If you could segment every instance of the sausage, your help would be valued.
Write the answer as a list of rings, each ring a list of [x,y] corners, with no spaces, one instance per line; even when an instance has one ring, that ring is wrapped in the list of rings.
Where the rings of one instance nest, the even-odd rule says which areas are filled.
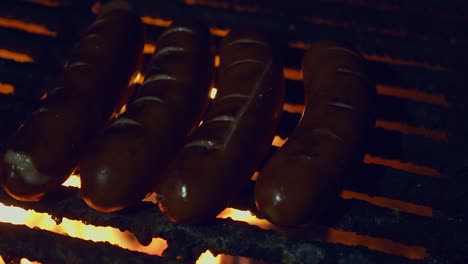
[[[362,161],[369,132],[374,124],[372,98],[375,93],[375,87],[369,77],[366,63],[359,53],[342,44],[326,41],[322,41],[313,44],[303,57],[303,77],[305,93],[305,111],[298,125],[286,142],[259,173],[255,188],[255,200],[258,211],[274,224],[286,226],[293,226],[318,221],[328,206],[338,198],[343,185],[352,170]]]
[[[160,210],[174,223],[204,223],[211,220],[228,205],[234,194],[249,182],[252,175],[263,158],[270,148],[282,110],[284,91],[281,67],[273,48],[264,37],[258,34],[240,30],[232,32],[221,42],[218,93],[209,110],[203,118],[203,122],[189,137],[187,142],[166,171],[163,182],[155,188],[158,195]]]
[[[175,154],[183,145],[187,134],[199,121],[208,103],[208,95],[213,73],[213,55],[210,49],[210,37],[208,28],[191,21],[177,21],[163,33],[156,42],[157,49],[151,59],[145,82],[142,85],[134,101],[127,105],[127,110],[108,127],[94,142],[86,152],[79,164],[82,183],[81,197],[89,206],[97,210],[107,212],[120,210],[142,200],[152,190],[152,186],[160,179],[161,174]]]
[[[46,193],[58,187],[71,173],[75,168],[80,151],[96,132],[107,124],[115,109],[124,102],[131,92],[129,85],[132,76],[142,60],[143,38],[143,30],[140,18],[123,5],[113,8],[109,7],[89,26],[84,36],[73,49],[69,59],[56,81],[54,88],[50,89],[48,95],[40,104],[39,108],[27,118],[10,140],[2,156],[1,176],[4,190],[16,199],[26,201],[38,201]]]

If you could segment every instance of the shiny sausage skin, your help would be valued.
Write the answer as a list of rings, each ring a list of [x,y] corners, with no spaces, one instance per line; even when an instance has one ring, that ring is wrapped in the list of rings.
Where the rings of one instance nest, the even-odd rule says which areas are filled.
[[[128,9],[120,7],[114,9],[108,8],[87,30],[84,36],[74,48],[70,58],[59,76],[57,81],[39,107],[20,127],[9,143],[3,154],[1,173],[3,188],[15,199],[27,201],[37,201],[46,193],[58,187],[70,174],[76,166],[77,160],[83,147],[97,131],[107,124],[115,109],[130,95],[129,82],[136,69],[140,65],[143,46],[143,30],[140,18]]]
[[[171,221],[178,223],[203,223],[211,220],[228,205],[234,194],[247,183],[263,158],[270,148],[282,109],[284,91],[281,67],[269,43],[260,35],[242,31],[233,31],[221,42],[218,93],[209,111],[204,117],[203,122],[190,136],[183,149],[171,164],[161,185],[156,189],[159,199],[159,207]]]
[[[93,143],[80,162],[80,172],[82,181],[81,194],[85,202],[94,209],[107,212],[119,210],[142,200],[152,189],[171,159],[182,146],[190,129],[197,125],[208,103],[208,93],[212,81],[213,65],[213,56],[210,51],[210,35],[207,27],[190,22],[177,22],[161,34],[156,44],[157,49],[152,57],[146,77],[135,100],[127,105],[127,111],[114,121]]]
[[[324,41],[313,44],[303,58],[303,74],[305,94],[305,111],[299,124],[287,141],[265,166],[258,176],[255,189],[255,199],[257,207],[272,223],[285,226],[294,226],[318,220],[326,208],[338,198],[342,187],[352,169],[362,161],[367,138],[374,123],[372,101],[375,88],[369,79],[366,62],[359,53],[340,44]]]

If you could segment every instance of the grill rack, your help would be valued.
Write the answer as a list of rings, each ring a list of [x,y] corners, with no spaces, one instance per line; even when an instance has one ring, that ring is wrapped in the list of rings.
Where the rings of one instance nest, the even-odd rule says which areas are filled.
[[[466,97],[462,72],[467,69],[465,46],[468,38],[461,25],[468,20],[466,10],[457,8],[457,2],[440,6],[434,1],[427,2],[423,11],[403,1],[380,0],[373,4],[369,1],[331,0],[318,1],[310,13],[304,12],[300,1],[293,1],[285,8],[260,2],[253,5],[248,1],[184,1],[199,3],[194,5],[186,4],[182,1],[136,1],[142,17],[170,19],[194,15],[216,28],[234,28],[253,24],[259,30],[272,36],[281,44],[287,68],[298,69],[303,52],[297,45],[324,38],[351,42],[368,57],[379,87],[395,86],[404,91],[417,91],[431,95],[443,94],[446,102],[431,103],[404,99],[379,91],[377,119],[405,124],[446,134],[449,141],[437,140],[424,136],[403,133],[380,127],[376,128],[376,140],[369,150],[369,154],[431,167],[438,175],[423,175],[383,164],[365,163],[356,181],[347,186],[347,190],[433,207],[432,218],[383,207],[358,199],[342,199],[339,207],[340,217],[330,225],[337,229],[427,248],[429,255],[425,260],[412,260],[359,246],[348,246],[311,240],[307,231],[299,236],[290,230],[287,236],[277,231],[267,231],[232,220],[218,220],[209,226],[199,227],[174,225],[165,219],[154,205],[145,203],[121,213],[104,214],[93,211],[77,198],[76,189],[66,188],[48,196],[41,203],[19,203],[0,191],[0,202],[51,214],[59,223],[63,217],[101,226],[109,225],[133,232],[142,244],[148,244],[153,236],[166,238],[169,245],[164,258],[130,252],[102,243],[86,242],[38,230],[33,230],[9,224],[0,224],[0,255],[13,261],[23,257],[48,262],[83,262],[96,259],[127,262],[163,262],[176,259],[192,260],[207,248],[216,253],[247,256],[274,262],[333,263],[340,261],[347,263],[464,263],[468,258],[468,243],[465,220],[468,206],[467,183],[467,142],[464,138],[468,129],[468,122],[464,120]],[[22,62],[0,59],[0,82],[14,84],[15,94],[0,96],[0,107],[3,124],[0,136],[2,146],[17,126],[34,107],[62,65],[80,30],[94,18],[90,10],[89,1],[41,1],[56,4],[52,6],[16,1],[0,3],[0,17],[43,25],[59,34],[51,36],[0,26],[0,49],[29,54],[34,62]],[[287,81],[286,102],[292,104],[302,104],[302,83],[290,77]],[[301,114],[285,112],[278,134],[285,138],[291,131]],[[147,36],[155,39],[164,28],[147,24]],[[253,204],[241,201],[235,206],[241,209],[253,209]],[[53,241],[57,248],[41,243],[44,239]],[[421,20],[437,26],[433,31]],[[389,56],[393,61],[384,61],[383,56]]]

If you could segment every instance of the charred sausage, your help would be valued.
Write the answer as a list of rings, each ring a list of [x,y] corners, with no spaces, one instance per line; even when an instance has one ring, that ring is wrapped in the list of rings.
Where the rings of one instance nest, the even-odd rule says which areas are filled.
[[[234,193],[250,181],[251,176],[270,147],[282,109],[283,95],[283,84],[281,68],[273,49],[264,37],[253,33],[242,31],[233,31],[221,42],[220,53],[221,60],[219,71],[218,95],[214,100],[212,106],[203,119],[203,123],[191,134],[183,149],[165,172],[165,178],[156,190],[158,194],[160,208],[171,221],[178,223],[201,223],[214,219],[217,214],[227,206]]]
[[[186,21],[187,22],[176,22],[163,33],[156,42],[157,49],[152,57],[146,77],[134,101],[127,105],[127,110],[108,127],[91,145],[80,162],[80,172],[82,181],[81,194],[85,202],[94,209],[107,212],[119,210],[142,200],[152,189],[173,156],[182,146],[189,131],[199,122],[208,102],[208,93],[211,83],[213,64],[213,56],[210,51],[210,35],[207,27]]]
[[[70,58],[59,76],[54,88],[49,91],[47,98],[41,102],[40,107],[22,124],[9,142],[2,158],[1,176],[4,189],[17,200],[37,201],[47,192],[59,186],[70,174],[75,167],[82,148],[98,130],[106,125],[115,109],[130,95],[129,81],[140,63],[143,45],[143,31],[140,18],[125,6],[109,7],[89,27],[84,36],[74,48]]]
[[[362,161],[367,136],[373,125],[372,98],[375,88],[369,78],[365,61],[358,52],[338,43],[324,41],[313,44],[303,58],[303,74],[305,93],[305,111],[299,124],[287,141],[265,166],[258,176],[255,189],[255,198],[258,209],[273,223],[278,225],[293,226],[317,220],[330,203],[337,199],[350,170]]]

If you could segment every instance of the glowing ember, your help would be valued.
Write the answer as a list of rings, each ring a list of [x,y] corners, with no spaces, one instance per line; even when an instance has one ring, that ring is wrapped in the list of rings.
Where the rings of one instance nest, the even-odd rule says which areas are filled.
[[[219,55],[215,55],[214,60],[214,65],[215,67],[219,67],[220,63],[220,56]]]
[[[157,205],[158,202],[157,195],[155,192],[153,192],[151,193],[142,200],[142,201],[147,202],[152,202],[152,203]]]
[[[411,246],[389,240],[385,239],[372,237],[358,234],[354,232],[344,231],[332,228],[327,228],[327,236],[325,240],[328,242],[337,243],[352,246],[361,245],[366,247],[372,250],[376,250],[390,254],[395,254],[406,257],[412,259],[422,259],[426,258],[428,254],[426,248],[418,246]]]
[[[98,242],[108,242],[111,244],[127,249],[154,255],[161,255],[163,251],[167,248],[167,243],[164,239],[158,238],[153,238],[152,242],[147,246],[142,246],[137,240],[134,235],[128,232],[124,232],[112,227],[99,227],[85,224],[80,221],[64,218],[58,226],[49,214],[43,213],[38,213],[32,210],[27,211],[21,208],[12,206],[6,206],[0,203],[0,222],[4,222],[19,225],[25,225],[31,228],[36,227],[45,230],[60,234],[65,234],[71,237]]]
[[[285,142],[286,144],[287,139],[284,139],[277,135],[276,135],[273,140],[272,145],[276,147],[280,147],[284,145]]]
[[[144,46],[143,53],[146,54],[153,54],[155,52],[156,48],[156,46],[154,44],[150,43],[146,43]]]
[[[227,35],[229,31],[228,29],[211,28],[210,29],[210,33],[215,36],[219,37],[223,37],[227,36]]]
[[[260,219],[248,210],[242,211],[244,210],[240,210],[233,208],[226,208],[226,209],[219,214],[218,214],[217,218],[226,219],[226,218],[230,218],[236,221],[239,221],[247,223],[251,225],[254,225],[259,227],[263,229],[273,229],[273,224],[268,221],[264,219]]]
[[[382,128],[386,130],[391,130],[400,132],[406,134],[411,134],[428,137],[434,140],[443,141],[448,141],[448,136],[446,132],[434,130],[424,129],[426,128],[417,127],[402,123],[392,121],[380,120],[376,120],[376,127]]]
[[[283,106],[283,111],[285,111],[291,113],[298,113],[303,114],[305,108],[304,105],[297,104],[293,104],[285,103]]]
[[[135,76],[132,81],[133,84],[139,84],[141,85],[143,83],[144,79],[144,75],[140,72],[138,72]]]
[[[447,107],[448,103],[444,96],[436,94],[431,94],[416,90],[403,89],[403,88],[387,85],[376,85],[377,93],[383,95],[396,97],[401,98],[432,104]]]
[[[0,49],[0,58],[2,59],[13,60],[17,62],[23,62],[21,63],[28,62],[34,62],[33,58],[29,55],[24,53],[15,52],[3,49]]]
[[[383,197],[374,196],[372,197],[367,194],[344,190],[341,194],[342,199],[357,199],[361,200],[366,201],[375,205],[392,209],[397,213],[400,211],[406,212],[414,214],[428,217],[432,217],[433,213],[432,207],[424,206],[402,201]]]
[[[212,99],[215,99],[217,92],[218,91],[217,88],[213,87],[212,87],[209,93],[209,97]]]
[[[57,32],[55,32],[49,29],[44,26],[38,24],[30,23],[19,20],[9,18],[1,17],[0,18],[0,27],[4,27],[8,28],[17,29],[31,33],[35,34],[48,36],[55,37],[57,36]]]
[[[435,169],[426,166],[418,165],[408,162],[403,162],[400,160],[385,159],[385,158],[373,156],[367,153],[364,158],[364,163],[382,165],[396,169],[412,173],[430,176],[435,177],[444,177],[440,172]]]
[[[41,96],[40,99],[41,100],[45,100],[47,98],[48,94],[48,92],[44,91]]]
[[[146,16],[142,16],[144,17],[141,17],[141,21],[146,24],[151,25],[163,27],[168,27],[170,26],[172,22],[171,20],[167,20],[159,18],[154,18]]]
[[[259,172],[257,171],[252,175],[251,179],[252,181],[256,181],[259,175]]]
[[[302,80],[302,71],[298,69],[286,68],[284,68],[283,71],[284,78],[288,79],[295,80],[299,81]]]
[[[13,85],[4,83],[0,83],[0,94],[14,94],[15,89]]]

